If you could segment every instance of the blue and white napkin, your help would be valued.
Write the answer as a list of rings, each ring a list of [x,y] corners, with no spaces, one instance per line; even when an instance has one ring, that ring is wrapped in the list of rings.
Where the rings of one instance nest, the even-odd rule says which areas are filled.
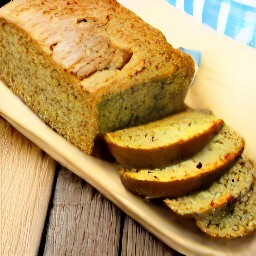
[[[207,25],[219,32],[228,36],[251,47],[256,48],[256,0],[167,0],[170,4],[183,11],[193,16],[202,23]]]

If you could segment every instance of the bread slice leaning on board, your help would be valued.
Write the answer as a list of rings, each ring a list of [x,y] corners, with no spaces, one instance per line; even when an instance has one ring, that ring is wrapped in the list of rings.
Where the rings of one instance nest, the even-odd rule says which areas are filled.
[[[223,124],[223,120],[216,118],[210,111],[194,110],[188,109],[160,120],[152,122],[136,127],[132,127],[106,134],[105,139],[113,156],[114,156],[117,162],[126,167],[141,168],[157,168],[169,165],[175,161],[189,157],[193,155],[203,148],[206,144],[221,128]]]

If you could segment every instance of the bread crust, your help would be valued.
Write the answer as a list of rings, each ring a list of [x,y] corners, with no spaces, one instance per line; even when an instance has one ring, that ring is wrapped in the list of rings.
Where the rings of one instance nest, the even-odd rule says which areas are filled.
[[[232,205],[223,209],[221,212],[219,212],[205,216],[196,216],[196,225],[205,233],[210,236],[217,238],[233,239],[247,236],[253,233],[256,229],[256,185],[255,179],[250,190],[246,195]]]
[[[79,0],[73,1],[51,0],[14,0],[0,9],[0,77],[43,121],[65,138],[85,152],[91,154],[93,149],[95,137],[99,134],[154,120],[178,111],[184,108],[184,99],[194,75],[194,63],[191,57],[172,47],[160,31],[150,26],[136,15],[113,0]]]
[[[231,168],[226,172],[208,188],[204,190],[200,190],[186,196],[175,199],[165,199],[164,202],[171,210],[180,215],[186,217],[190,217],[203,216],[208,214],[212,214],[241,199],[244,195],[248,193],[254,180],[255,170],[252,163],[245,157],[241,155]]]
[[[193,157],[187,160],[181,161],[180,163],[160,169],[137,169],[139,170],[134,169],[120,168],[120,174],[121,180],[126,188],[136,194],[144,197],[153,198],[167,197],[172,198],[179,197],[198,189],[202,186],[208,186],[221,175],[225,171],[230,168],[236,159],[242,154],[244,147],[244,139],[229,127],[225,125],[219,134],[217,134],[205,148]],[[217,152],[222,148],[221,153]]]
[[[149,168],[151,169],[164,167],[181,160],[191,157],[202,149],[210,140],[215,135],[216,135],[223,125],[223,120],[216,118],[211,113],[205,113],[199,110],[188,110],[172,115],[164,119],[144,125],[118,131],[111,133],[107,133],[104,137],[112,155],[113,155],[118,163],[125,167],[136,168]],[[171,133],[173,125],[179,132],[180,136],[173,136]],[[170,133],[169,137],[165,135],[164,140],[158,132],[164,129],[168,135]],[[149,137],[148,141],[144,142],[145,137]],[[158,140],[162,140],[165,141],[160,144]],[[138,130],[142,132],[139,134]],[[198,124],[192,123],[197,122]]]

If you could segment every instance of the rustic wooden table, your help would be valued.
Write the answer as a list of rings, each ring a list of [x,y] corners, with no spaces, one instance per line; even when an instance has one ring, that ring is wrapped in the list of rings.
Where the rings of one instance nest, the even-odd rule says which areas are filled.
[[[1,183],[1,251],[0,255],[6,256],[59,255],[91,255],[95,256],[100,255],[180,255],[154,237],[105,198],[86,182],[60,165],[17,131],[6,121],[0,117],[0,161]]]

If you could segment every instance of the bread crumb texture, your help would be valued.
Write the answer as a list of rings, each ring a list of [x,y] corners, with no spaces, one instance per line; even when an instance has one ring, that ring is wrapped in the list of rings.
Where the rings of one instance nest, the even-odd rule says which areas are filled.
[[[196,224],[201,230],[211,236],[215,237],[224,238],[229,238],[227,239],[242,237],[246,236],[252,233],[256,228],[256,185],[255,179],[251,190],[233,205],[224,209],[220,212],[210,215],[197,218]]]
[[[137,169],[121,168],[120,171],[121,180],[127,189],[139,195],[149,197],[176,197],[181,196],[200,188],[204,184],[209,184],[218,177],[229,167],[233,164],[236,158],[240,156],[244,148],[244,139],[231,128],[225,124],[220,132],[215,136],[212,139],[202,150],[190,158],[169,166],[163,168],[149,169]]]
[[[247,158],[243,157],[239,157],[232,167],[228,170],[217,180],[208,188],[183,197],[180,197],[176,199],[165,199],[164,202],[171,210],[180,215],[190,217],[200,216],[202,215],[211,214],[218,210],[222,209],[233,203],[243,197],[250,189],[253,182],[254,176],[256,171],[252,164]]]
[[[91,153],[93,146],[93,141],[97,134],[115,130],[157,119],[178,111],[184,107],[184,99],[194,75],[194,63],[191,57],[172,47],[160,31],[150,26],[133,13],[113,0],[76,0],[72,1],[54,0],[14,0],[0,9],[0,76],[16,94],[53,129],[87,153]]]
[[[116,131],[105,135],[105,139],[112,154],[116,159],[117,162],[123,166],[138,168],[155,168],[169,165],[175,161],[189,157],[193,155],[203,148],[209,141],[221,128],[223,124],[222,120],[215,117],[212,113],[206,111],[189,109],[184,111],[174,114],[162,119],[142,125]]]

